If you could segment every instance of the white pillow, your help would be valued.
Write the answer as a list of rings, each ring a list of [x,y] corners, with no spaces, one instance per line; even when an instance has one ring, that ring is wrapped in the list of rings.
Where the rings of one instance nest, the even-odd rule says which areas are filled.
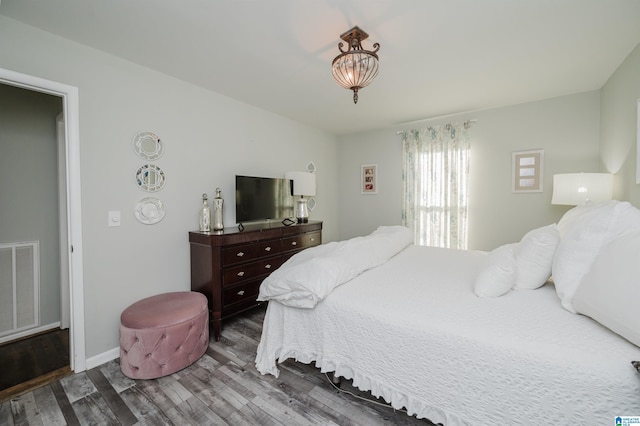
[[[518,243],[513,243],[498,247],[488,254],[486,264],[480,271],[476,278],[473,288],[475,294],[479,297],[498,297],[508,292],[514,286],[516,275],[516,268],[514,254],[514,248]]]
[[[588,316],[622,336],[636,345],[640,347],[640,317],[637,306],[640,299],[640,230],[632,230],[613,240],[603,248],[579,286],[573,299],[573,306],[577,312]]]
[[[568,211],[558,223],[558,227],[560,234],[560,241],[556,250],[552,266],[552,274],[557,293],[564,308],[571,312],[576,313],[571,302],[581,280],[589,270],[601,247],[626,230],[640,228],[640,211],[627,202],[611,201],[610,202],[580,206]]]
[[[528,232],[522,239],[515,249],[515,255],[517,274],[514,289],[535,289],[541,287],[551,277],[552,266],[554,255],[560,239],[558,230],[556,225],[552,224]]]

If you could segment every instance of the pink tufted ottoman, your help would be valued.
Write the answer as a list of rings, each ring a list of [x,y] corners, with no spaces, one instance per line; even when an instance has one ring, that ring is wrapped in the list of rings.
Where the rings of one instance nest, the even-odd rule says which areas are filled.
[[[121,314],[120,337],[120,363],[122,372],[127,376],[134,379],[151,379],[171,374],[190,365],[204,354],[209,344],[208,308],[206,296],[197,292],[174,292],[161,294],[143,299],[126,308]]]

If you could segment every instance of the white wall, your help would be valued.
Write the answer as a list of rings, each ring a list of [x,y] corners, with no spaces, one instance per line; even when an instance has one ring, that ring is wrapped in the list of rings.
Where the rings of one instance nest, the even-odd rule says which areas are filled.
[[[601,121],[600,146],[603,170],[616,174],[616,183],[615,194],[616,198],[629,201],[636,206],[640,206],[640,186],[636,184],[637,150],[637,142],[638,110],[637,103],[640,98],[640,45],[638,45],[612,75],[601,90]]]
[[[394,128],[377,131],[362,133],[340,138],[338,158],[340,181],[339,201],[340,205],[340,239],[345,239],[370,233],[379,225],[395,225],[400,224],[401,186],[401,171],[400,167],[401,149],[401,140]],[[378,194],[361,194],[360,186],[361,172],[361,166],[367,164],[377,164],[377,174]]]
[[[380,225],[399,224],[401,220],[401,137],[396,131],[450,122],[477,119],[472,128],[472,142],[470,172],[469,249],[489,250],[505,243],[519,240],[528,230],[557,221],[568,208],[550,205],[552,190],[552,176],[557,173],[599,170],[599,91],[594,91],[535,102],[459,115],[436,120],[427,120],[407,126],[348,136],[340,138],[339,159],[341,185],[340,202],[340,237],[345,238],[368,233]],[[511,193],[511,152],[531,149],[544,149],[544,193],[517,194]],[[377,163],[379,175],[379,193],[375,195],[361,195],[359,189],[360,164]]]
[[[124,308],[140,298],[163,292],[189,289],[190,281],[188,232],[197,228],[201,193],[213,195],[215,187],[221,187],[226,206],[224,220],[227,227],[234,224],[234,174],[282,177],[286,171],[303,170],[308,161],[314,161],[317,167],[317,206],[311,218],[325,221],[324,242],[338,239],[336,141],[333,136],[131,63],[24,25],[0,15],[0,67],[78,87],[80,107],[80,138],[86,332],[86,354],[91,358],[118,346],[119,315]],[[139,131],[151,131],[159,135],[166,147],[165,156],[154,162],[166,172],[167,184],[156,196],[165,202],[167,213],[163,221],[155,225],[144,225],[136,221],[133,211],[136,202],[149,194],[140,190],[134,183],[134,171],[145,162],[137,157],[131,148],[131,140]],[[121,210],[122,227],[107,227],[108,210]]]

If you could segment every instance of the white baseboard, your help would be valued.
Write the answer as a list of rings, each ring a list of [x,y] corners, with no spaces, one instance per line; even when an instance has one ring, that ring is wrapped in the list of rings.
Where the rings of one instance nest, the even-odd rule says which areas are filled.
[[[86,370],[91,369],[108,362],[116,359],[120,357],[120,349],[121,348],[117,347],[112,349],[92,357],[86,359]]]
[[[60,322],[55,322],[49,324],[27,329],[22,331],[7,335],[0,338],[0,343],[2,343],[30,336],[31,335],[39,333],[53,329],[60,328]]]

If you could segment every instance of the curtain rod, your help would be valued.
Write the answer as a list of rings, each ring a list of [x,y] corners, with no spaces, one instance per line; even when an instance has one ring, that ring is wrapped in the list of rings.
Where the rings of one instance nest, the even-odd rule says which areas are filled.
[[[469,127],[473,124],[479,121],[477,120],[479,119],[469,119],[465,121],[464,120],[463,124],[465,127]],[[406,132],[406,130],[401,130],[396,132],[397,136]],[[453,123],[446,123],[445,126],[447,125],[449,126]],[[432,126],[428,126],[427,129],[433,128],[432,127]]]

